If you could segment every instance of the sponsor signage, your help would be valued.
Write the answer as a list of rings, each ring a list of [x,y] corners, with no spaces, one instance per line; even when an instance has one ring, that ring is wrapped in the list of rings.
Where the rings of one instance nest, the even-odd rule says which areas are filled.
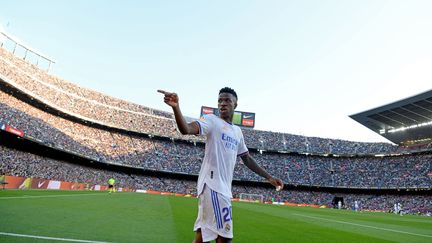
[[[9,125],[5,124],[3,124],[1,128],[6,131],[16,135],[22,137],[24,136],[24,132]]]
[[[215,113],[214,108],[208,107],[204,107],[204,105],[201,109],[201,116],[205,114],[213,114]]]
[[[236,125],[243,127],[254,128],[255,124],[255,113],[239,111],[235,111],[233,117],[233,123]],[[200,118],[204,115],[211,114],[219,115],[219,112],[217,108],[207,107],[208,106],[203,106],[201,107]]]
[[[8,183],[5,186],[6,189],[24,189],[28,186],[25,185],[29,182],[26,177],[10,176],[6,176],[8,175],[4,176],[4,182]]]
[[[242,121],[242,125],[245,126],[250,127],[254,127],[254,120],[247,119],[243,119]]]
[[[60,186],[61,182],[59,181],[50,180],[48,183],[47,189],[56,189],[56,190],[60,189]]]
[[[47,189],[49,182],[49,180],[36,178],[34,178],[32,179],[31,188],[36,189]]]
[[[95,190],[106,191],[108,188],[108,186],[94,185],[90,186],[89,184],[74,182],[69,182],[53,180],[44,179],[36,178],[28,178],[24,177],[12,176],[5,175],[0,177],[0,180],[4,180],[6,182],[5,187],[7,189],[50,189],[59,190],[57,189],[66,190]],[[130,192],[135,191],[134,189],[126,188],[122,188],[122,191],[126,191]]]

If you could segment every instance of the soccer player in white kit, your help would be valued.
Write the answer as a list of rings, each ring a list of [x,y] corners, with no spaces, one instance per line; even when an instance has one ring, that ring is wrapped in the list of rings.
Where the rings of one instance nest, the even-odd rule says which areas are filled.
[[[214,240],[217,242],[231,242],[233,237],[233,231],[231,197],[232,199],[231,189],[234,167],[238,156],[242,159],[243,163],[250,169],[259,175],[265,178],[274,186],[279,190],[283,188],[283,182],[279,179],[272,176],[259,166],[256,162],[250,155],[246,146],[241,129],[237,126],[232,124],[232,120],[235,108],[237,107],[237,94],[233,89],[226,87],[219,91],[218,105],[219,117],[212,114],[205,115],[198,121],[187,123],[182,114],[179,105],[179,99],[177,94],[159,90],[157,91],[164,94],[164,102],[172,107],[179,131],[183,134],[191,134],[205,136],[206,138],[205,154],[199,175],[197,186],[197,194],[199,198],[198,216],[193,229],[196,233],[194,243],[207,242]]]

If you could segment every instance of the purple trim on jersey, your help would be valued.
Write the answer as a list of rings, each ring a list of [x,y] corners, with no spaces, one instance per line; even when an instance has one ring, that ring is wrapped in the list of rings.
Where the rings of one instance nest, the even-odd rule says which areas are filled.
[[[198,124],[199,128],[199,135],[202,135],[202,129],[199,121],[194,121]]]
[[[213,193],[215,201],[217,216],[218,221],[219,223],[218,228],[221,229],[223,228],[222,221],[220,206],[218,199],[218,195],[217,192],[213,191]]]
[[[213,206],[214,211],[215,215],[216,222],[217,224],[217,228],[219,229],[223,228],[221,215],[220,214],[220,209],[217,194],[218,193],[212,190],[211,189],[211,194]]]
[[[214,197],[214,193],[212,190],[210,191],[211,195],[212,204],[215,216],[217,227],[218,229],[220,224],[219,223],[218,216],[218,212],[215,199]]]
[[[222,217],[220,208],[220,204],[218,198],[218,194],[219,193],[215,192],[216,203],[218,211],[220,225],[220,229],[224,228],[223,227],[222,221]]]

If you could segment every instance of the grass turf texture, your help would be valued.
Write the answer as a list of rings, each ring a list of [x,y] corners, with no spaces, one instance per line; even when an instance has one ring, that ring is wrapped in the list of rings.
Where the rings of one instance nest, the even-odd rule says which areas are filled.
[[[61,238],[115,242],[191,242],[194,236],[192,229],[197,212],[197,199],[135,193],[117,193],[110,195],[106,192],[82,191],[20,190],[0,190],[0,232]],[[400,242],[432,242],[432,218],[407,215],[403,217],[391,214],[377,213],[359,213],[343,210],[304,208],[233,202],[234,234],[235,242]],[[47,240],[0,235],[0,242],[46,242]]]

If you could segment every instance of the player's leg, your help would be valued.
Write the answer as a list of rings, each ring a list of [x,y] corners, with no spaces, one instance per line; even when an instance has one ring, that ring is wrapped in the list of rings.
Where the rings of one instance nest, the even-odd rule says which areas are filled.
[[[198,196],[199,201],[198,202],[198,214],[194,227],[194,231],[196,232],[194,240],[193,239],[192,243],[201,243],[203,242],[202,237],[202,232],[201,227],[202,227],[203,209],[203,196],[202,194]]]
[[[232,209],[231,199],[217,192],[210,189],[211,198],[213,209],[213,217],[212,217],[215,221],[213,230],[217,233],[216,242],[232,242],[233,234]]]
[[[202,238],[201,229],[198,229],[196,232],[195,239],[191,242],[194,243],[203,243]]]
[[[227,210],[231,208],[231,200],[224,198],[218,198],[218,194],[205,185],[203,191],[199,196],[198,203],[198,216],[194,226],[194,230],[196,233],[194,242],[209,242],[217,239],[219,236],[227,238],[232,238],[232,234],[226,234],[232,232],[232,223],[228,222],[229,225],[224,225],[223,217],[228,220],[231,221],[231,212]],[[226,201],[228,201],[228,205]]]
[[[195,238],[192,243],[205,243],[202,240],[202,236],[201,231],[199,228],[196,232]],[[232,239],[226,238],[219,236],[218,236],[216,240],[216,243],[231,243],[232,241]]]
[[[216,238],[216,243],[231,243],[232,241],[233,240],[229,238],[225,238],[221,236],[218,236],[217,240]]]

